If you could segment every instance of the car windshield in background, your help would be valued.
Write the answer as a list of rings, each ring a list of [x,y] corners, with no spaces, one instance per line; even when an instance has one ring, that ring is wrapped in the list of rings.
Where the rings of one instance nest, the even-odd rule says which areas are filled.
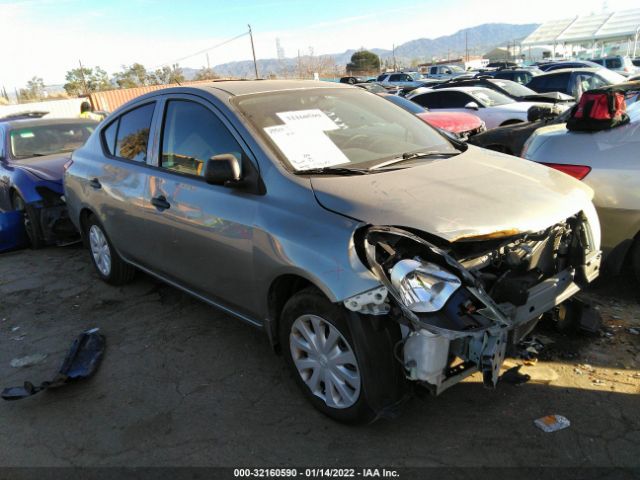
[[[382,98],[384,98],[393,103],[414,114],[418,114],[427,112],[427,109],[421,106],[416,103],[406,99],[406,98],[395,95],[388,94]]]
[[[14,159],[22,159],[71,152],[84,144],[93,131],[94,127],[86,124],[75,124],[41,125],[37,126],[13,129],[10,133],[10,140],[11,154]]]
[[[454,154],[458,152],[450,142],[420,119],[382,98],[357,90],[324,88],[295,91],[274,92],[237,97],[235,101],[241,112],[256,129],[280,154],[281,159],[295,171],[332,167],[350,168],[356,165],[360,169],[415,152]]]
[[[492,84],[493,83],[511,95],[518,97],[522,97],[530,95],[534,95],[537,93],[529,88],[516,82],[503,81],[497,80],[492,80]]]
[[[597,73],[599,75],[611,84],[616,84],[626,82],[627,80],[625,77],[617,73],[607,69],[599,69]]]
[[[474,90],[470,93],[486,107],[500,106],[516,102],[514,100],[502,94],[486,88]]]
[[[452,72],[459,73],[464,73],[465,71],[464,69],[460,67],[455,65],[453,65],[449,66],[449,68]]]

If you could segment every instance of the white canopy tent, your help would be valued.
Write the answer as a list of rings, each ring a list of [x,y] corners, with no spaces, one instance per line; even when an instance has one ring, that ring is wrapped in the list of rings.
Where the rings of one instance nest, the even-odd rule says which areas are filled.
[[[542,46],[549,45],[555,47],[559,45],[568,46],[590,44],[594,51],[597,44],[603,48],[605,44],[627,42],[627,54],[635,57],[639,54],[638,43],[640,31],[640,8],[614,12],[582,15],[567,19],[549,21],[542,24],[520,44],[524,47]]]

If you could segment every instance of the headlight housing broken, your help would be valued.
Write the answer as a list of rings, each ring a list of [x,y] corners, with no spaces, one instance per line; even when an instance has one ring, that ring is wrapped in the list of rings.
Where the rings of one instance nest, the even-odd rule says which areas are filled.
[[[461,281],[458,277],[435,264],[415,259],[405,259],[395,263],[390,272],[390,280],[400,296],[402,303],[410,310],[417,313],[426,313],[440,311],[451,296],[461,285]]]

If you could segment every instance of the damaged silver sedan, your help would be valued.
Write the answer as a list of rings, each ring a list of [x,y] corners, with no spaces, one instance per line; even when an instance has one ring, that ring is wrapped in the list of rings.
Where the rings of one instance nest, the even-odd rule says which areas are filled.
[[[115,285],[131,281],[136,269],[143,270],[265,331],[274,347],[282,353],[301,389],[316,409],[345,423],[370,421],[393,410],[417,382],[437,395],[474,372],[481,372],[486,386],[494,386],[507,350],[534,328],[541,315],[565,301],[597,276],[600,263],[600,229],[589,188],[559,171],[457,142],[386,100],[356,88],[320,82],[276,81],[227,81],[204,86],[167,89],[140,97],[114,112],[75,155],[65,175],[65,192],[71,218],[83,235],[100,279]]]

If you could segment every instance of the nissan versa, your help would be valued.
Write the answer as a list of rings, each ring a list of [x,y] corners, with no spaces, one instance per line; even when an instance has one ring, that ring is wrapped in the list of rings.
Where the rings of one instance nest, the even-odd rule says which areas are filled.
[[[507,348],[531,331],[542,314],[561,303],[597,276],[600,263],[600,229],[589,187],[563,173],[537,164],[456,142],[387,100],[353,86],[309,81],[225,81],[197,87],[168,88],[139,97],[114,112],[73,155],[65,174],[65,193],[71,219],[82,233],[99,276],[109,284],[130,282],[138,268],[264,330],[275,347],[281,350],[300,387],[314,406],[331,417],[346,422],[367,422],[389,411],[405,397],[410,381],[419,382],[436,395],[473,373],[481,372],[486,386],[495,386]]]

